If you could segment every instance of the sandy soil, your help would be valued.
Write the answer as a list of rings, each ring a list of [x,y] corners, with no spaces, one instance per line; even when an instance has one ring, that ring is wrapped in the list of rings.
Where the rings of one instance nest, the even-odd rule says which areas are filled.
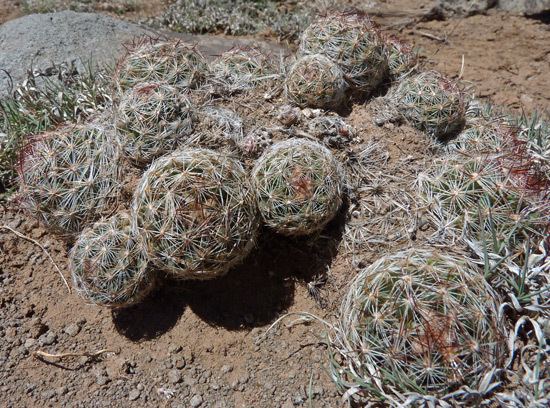
[[[343,405],[326,371],[326,349],[322,342],[324,329],[321,324],[290,316],[267,333],[271,324],[286,313],[305,312],[333,321],[346,285],[357,272],[341,245],[344,215],[338,216],[316,240],[295,240],[278,237],[266,231],[257,248],[245,263],[220,280],[207,283],[169,283],[158,289],[142,304],[131,309],[115,312],[85,304],[75,293],[69,293],[54,266],[38,243],[49,253],[63,274],[68,277],[67,246],[14,206],[0,209],[0,226],[6,226],[36,241],[20,238],[7,228],[0,229],[0,392],[5,407],[47,406],[105,407],[109,406],[226,407],[337,407]],[[492,12],[487,15],[454,20],[421,22],[402,29],[401,35],[419,47],[431,66],[455,77],[459,75],[464,54],[463,78],[477,87],[478,95],[517,110],[549,107],[550,82],[543,77],[548,74],[550,33],[548,26],[539,21]],[[404,125],[398,130],[392,124],[378,128],[373,123],[369,105],[355,107],[346,120],[358,130],[358,139],[351,149],[359,151],[366,142],[379,141],[381,151],[389,151],[390,159],[380,174],[392,174],[406,184],[430,159],[429,141],[421,134]],[[402,24],[427,8],[429,2],[388,1],[383,6],[390,8],[404,7],[409,11],[406,15],[378,18],[382,25]],[[394,251],[413,242],[406,239],[392,245],[382,242],[361,253],[358,263],[367,264],[389,250]],[[77,353],[77,357],[38,359],[33,353],[39,350],[49,353]],[[320,296],[311,296],[311,288],[327,270],[327,282],[320,290]],[[393,180],[384,187],[391,191]],[[425,33],[443,40],[428,38]]]

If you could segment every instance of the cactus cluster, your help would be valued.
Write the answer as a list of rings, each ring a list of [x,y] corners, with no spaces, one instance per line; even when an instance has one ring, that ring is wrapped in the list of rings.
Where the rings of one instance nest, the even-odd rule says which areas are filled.
[[[369,94],[384,80],[388,73],[388,63],[384,49],[384,43],[374,24],[368,16],[357,13],[342,13],[338,14],[332,14],[319,18],[306,28],[301,37],[299,49],[299,54],[304,55],[323,54],[342,69],[346,81],[353,92],[357,94]]]
[[[262,52],[259,48],[249,47],[238,47],[224,53],[215,61],[211,65],[209,81],[212,85],[216,93],[225,94],[231,94],[250,90],[260,85],[266,81],[277,77],[274,69],[267,55]]]
[[[246,173],[238,161],[224,154],[205,149],[188,149],[175,152],[156,160],[144,174],[136,190],[132,206],[133,224],[146,238],[152,260],[161,268],[180,279],[209,279],[225,274],[230,268],[243,259],[251,250],[259,223],[255,198]]]
[[[342,107],[345,100],[345,92],[347,87],[342,70],[334,63],[326,57],[320,54],[314,54],[299,58],[291,67],[285,81],[285,88],[287,97],[289,101],[300,107],[306,107],[332,109],[337,110]]]
[[[122,59],[118,62],[116,70],[116,86],[123,91],[146,82],[162,82],[184,88],[195,88],[203,82],[208,71],[208,65],[203,56],[197,51],[195,47],[179,41],[156,41],[147,37],[137,42]]]
[[[278,143],[267,150],[257,162],[252,173],[252,177],[257,196],[259,209],[266,225],[281,234],[292,236],[305,235],[320,231],[334,216],[342,204],[343,186],[344,180],[342,167],[328,149],[317,143],[311,141],[299,139],[291,139]]]
[[[115,128],[98,119],[90,123],[64,127],[38,136],[22,151],[19,169],[20,184],[22,203],[28,210],[48,227],[62,235],[69,237],[81,231],[86,225],[111,211],[116,202],[120,187],[121,173],[119,165],[120,145]]]
[[[83,231],[76,242],[69,255],[70,267],[75,288],[86,299],[98,305],[112,307],[124,307],[134,304],[147,295],[154,285],[154,279],[148,267],[148,259],[144,241],[141,236],[133,231],[129,214],[121,212],[106,219],[102,219]]]
[[[186,136],[190,135],[193,130],[193,123],[190,100],[177,88],[163,83],[144,83],[135,86],[127,91],[121,99],[116,114],[116,122],[117,128],[120,133],[124,152],[133,161],[142,164],[147,164],[157,157],[174,150]]]
[[[464,93],[457,83],[435,71],[426,71],[413,76],[403,78],[390,95],[390,100],[397,108],[402,116],[415,127],[437,138],[444,138],[461,130],[465,122],[466,102]]]
[[[418,397],[419,403],[423,398],[442,399],[463,387],[477,389],[486,374],[493,368],[503,366],[506,349],[506,339],[497,312],[499,299],[472,263],[462,254],[442,253],[426,249],[411,249],[382,257],[360,272],[354,280],[343,302],[331,349],[331,375],[338,387],[356,401],[400,404]]]

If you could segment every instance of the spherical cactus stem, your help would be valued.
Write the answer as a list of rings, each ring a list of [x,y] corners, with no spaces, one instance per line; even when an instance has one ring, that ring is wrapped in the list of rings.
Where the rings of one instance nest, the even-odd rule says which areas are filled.
[[[316,142],[300,139],[292,139],[276,144],[264,152],[254,167],[252,174],[253,181],[257,196],[259,209],[265,223],[275,231],[284,235],[295,236],[312,234],[319,231],[335,216],[343,201],[344,176],[342,167],[329,150]]]
[[[253,247],[259,223],[255,194],[251,187],[247,173],[239,162],[223,153],[205,149],[184,149],[160,158],[153,162],[143,176],[135,194],[132,206],[133,225],[148,241],[149,254],[154,263],[178,279],[211,279],[225,274],[231,268],[245,258]]]

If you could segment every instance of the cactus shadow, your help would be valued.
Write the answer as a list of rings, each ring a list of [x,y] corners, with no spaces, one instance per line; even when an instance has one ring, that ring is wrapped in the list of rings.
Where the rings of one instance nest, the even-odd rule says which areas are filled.
[[[315,281],[324,281],[328,268],[337,254],[337,248],[342,237],[345,220],[345,208],[315,237],[293,238],[281,236],[266,228],[261,231],[259,240],[255,249],[244,262],[219,279],[208,281],[186,282],[185,287],[185,297],[191,310],[200,318],[211,326],[222,327],[229,330],[243,330],[267,325],[275,320],[293,304],[296,285]]]
[[[140,342],[154,339],[169,331],[175,326],[186,309],[187,303],[185,297],[182,292],[177,283],[173,284],[161,284],[140,303],[127,308],[112,311],[112,319],[117,332],[133,342]]]

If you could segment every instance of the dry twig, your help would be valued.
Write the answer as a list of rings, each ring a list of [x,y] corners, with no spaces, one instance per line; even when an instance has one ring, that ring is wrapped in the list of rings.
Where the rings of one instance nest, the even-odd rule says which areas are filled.
[[[63,353],[53,354],[38,350],[33,352],[32,354],[35,358],[40,359],[46,358],[55,359],[61,359],[69,357],[84,357],[95,358],[103,354],[108,353],[113,353],[118,354],[118,351],[115,351],[107,349],[102,349],[96,352],[68,353]]]
[[[19,232],[8,226],[4,225],[0,227],[0,228],[11,232],[17,236],[34,244],[40,248],[47,256],[61,277],[65,285],[71,294],[71,289],[66,279],[60,269],[55,262],[47,250],[37,241]]]

